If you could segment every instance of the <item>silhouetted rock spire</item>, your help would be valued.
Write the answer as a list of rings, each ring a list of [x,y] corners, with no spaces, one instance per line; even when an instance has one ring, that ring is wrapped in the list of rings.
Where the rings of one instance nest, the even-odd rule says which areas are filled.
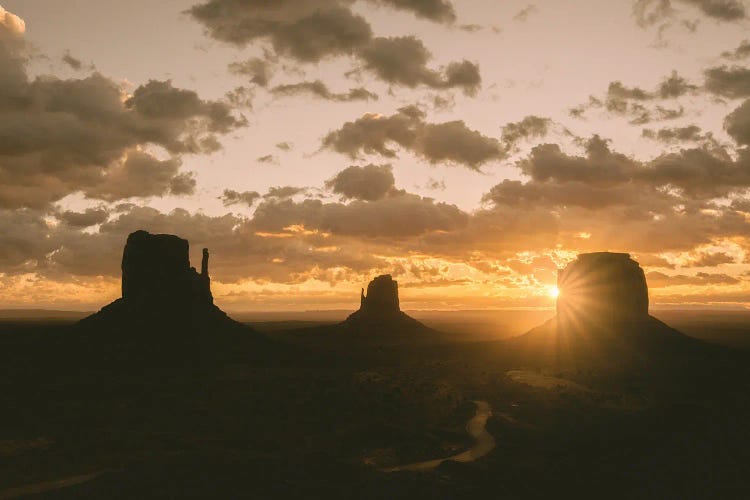
[[[208,277],[208,270],[209,252],[207,248],[205,248],[204,247],[202,256],[201,275],[207,277]]]

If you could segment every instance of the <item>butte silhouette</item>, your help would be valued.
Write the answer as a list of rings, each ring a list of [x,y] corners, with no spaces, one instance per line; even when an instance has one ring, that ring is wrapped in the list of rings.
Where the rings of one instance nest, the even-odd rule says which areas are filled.
[[[558,273],[558,285],[557,314],[552,320],[509,342],[515,347],[521,349],[524,360],[535,359],[542,362],[604,364],[613,367],[670,355],[685,349],[691,350],[701,343],[673,329],[649,314],[649,301],[647,284],[642,268],[625,253],[598,252],[580,255],[563,270]]]
[[[400,310],[398,291],[398,282],[392,279],[392,275],[379,275],[368,284],[367,295],[362,288],[360,300],[360,309],[352,314],[342,323],[343,327],[352,332],[371,334],[396,334],[420,331],[429,331],[430,329],[417,320]]]
[[[360,295],[360,308],[348,316],[343,322],[331,325],[302,328],[288,331],[297,341],[317,342],[325,339],[334,341],[338,344],[351,342],[355,344],[378,345],[390,345],[424,341],[434,341],[440,334],[400,310],[400,305],[397,281],[393,280],[391,275],[379,275],[369,283],[366,294],[363,288]]]
[[[173,235],[153,234],[140,230],[129,235],[123,252],[122,265],[122,297],[104,307],[98,312],[80,321],[76,327],[92,345],[123,358],[160,358],[165,361],[176,356],[184,356],[188,359],[208,355],[219,346],[227,348],[234,342],[240,347],[251,338],[260,343],[261,337],[250,328],[229,318],[213,301],[208,270],[209,252],[204,248],[200,273],[190,266],[188,241]]]

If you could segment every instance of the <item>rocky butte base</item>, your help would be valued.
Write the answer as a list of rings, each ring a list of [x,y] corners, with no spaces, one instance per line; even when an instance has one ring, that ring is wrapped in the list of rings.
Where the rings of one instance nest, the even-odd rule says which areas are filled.
[[[173,235],[163,234],[151,234],[145,231],[137,231],[129,235],[123,252],[122,265],[122,297],[104,307],[98,312],[80,321],[76,329],[86,335],[91,345],[125,357],[151,354],[169,357],[176,353],[197,355],[221,344],[245,340],[250,337],[257,337],[251,329],[231,319],[213,303],[208,270],[209,250],[204,249],[200,273],[190,266],[188,241]]]
[[[350,331],[371,333],[377,335],[398,334],[419,331],[432,331],[428,327],[400,310],[397,281],[393,280],[391,275],[381,275],[372,280],[368,285],[366,296],[363,288],[361,294],[360,309],[349,316],[342,325]]]
[[[524,360],[537,359],[543,361],[597,363],[616,365],[636,360],[645,361],[652,357],[673,355],[683,348],[691,349],[697,342],[649,315],[648,288],[643,270],[628,254],[600,252],[580,255],[558,274],[557,314],[553,319],[510,342],[513,346],[522,350]]]

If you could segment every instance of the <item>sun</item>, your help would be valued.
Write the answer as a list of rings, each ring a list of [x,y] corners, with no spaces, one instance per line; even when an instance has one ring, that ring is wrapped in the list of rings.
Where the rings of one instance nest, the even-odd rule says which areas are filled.
[[[558,298],[560,294],[560,289],[556,286],[553,285],[548,287],[548,295],[553,298]]]

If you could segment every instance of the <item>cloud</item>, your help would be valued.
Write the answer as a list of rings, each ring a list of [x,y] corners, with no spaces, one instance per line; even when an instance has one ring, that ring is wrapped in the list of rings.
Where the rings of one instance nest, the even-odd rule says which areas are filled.
[[[724,252],[717,252],[713,253],[701,253],[687,262],[687,267],[715,267],[724,264],[731,264],[735,262],[735,258]]]
[[[703,134],[701,128],[695,124],[682,127],[662,128],[658,130],[647,129],[643,129],[641,136],[667,144],[682,142],[695,142],[705,140],[711,138],[711,133]]]
[[[732,98],[739,98],[750,97],[750,69],[738,66],[720,66],[707,69],[704,73],[705,77],[705,87],[709,92],[723,97]]]
[[[420,40],[412,36],[405,37],[375,38],[367,46],[362,48],[360,54],[364,67],[374,73],[385,82],[412,87],[423,85],[433,88],[448,88],[461,87],[467,95],[474,95],[482,84],[478,66],[468,61],[456,62],[451,63],[445,68],[443,73],[428,68],[427,64],[432,56]]]
[[[273,186],[275,187],[270,187],[267,193],[263,195],[263,199],[287,199],[297,195],[306,193],[308,189],[303,187],[287,186]]]
[[[538,182],[554,181],[558,183],[579,182],[594,186],[606,187],[626,183],[634,183],[643,186],[677,189],[690,198],[704,200],[730,195],[750,187],[750,158],[747,151],[741,150],[736,161],[723,149],[690,148],[671,153],[665,153],[647,162],[643,163],[611,150],[607,142],[596,135],[586,142],[586,156],[565,155],[557,144],[547,144],[534,147],[528,157],[520,160],[518,164],[522,171]]]
[[[178,174],[177,174],[170,180],[169,193],[176,196],[189,195],[193,194],[195,192],[195,188],[197,184],[194,172],[183,172]]]
[[[529,17],[538,11],[538,8],[534,4],[530,4],[518,12],[513,18],[516,21],[523,22],[527,21]]]
[[[744,59],[750,56],[750,40],[743,40],[738,47],[731,51],[726,51],[721,54],[723,58],[736,61]]]
[[[249,77],[251,83],[257,84],[262,87],[267,87],[273,75],[274,71],[272,62],[266,59],[256,58],[252,58],[244,61],[231,63],[229,66],[229,71],[234,74]]]
[[[444,180],[438,180],[431,178],[429,178],[423,187],[429,190],[436,191],[438,190],[443,191],[447,189],[447,186]]]
[[[316,62],[326,57],[350,54],[352,49],[366,44],[372,37],[371,27],[364,18],[353,13],[344,2],[333,0],[318,0],[270,2],[263,0],[248,0],[241,2],[230,0],[211,0],[194,6],[187,11],[205,27],[212,38],[240,46],[244,46],[259,39],[267,39],[276,53],[306,62]]]
[[[628,180],[635,167],[635,161],[623,155],[611,151],[607,141],[598,136],[594,136],[587,141],[585,148],[587,156],[570,156],[562,152],[561,148],[555,144],[545,144],[534,147],[528,157],[522,160],[518,164],[522,172],[528,175],[535,181],[545,181],[552,180],[560,182],[575,181],[583,182],[592,185],[609,185]]]
[[[724,127],[729,135],[739,144],[747,146],[750,145],[750,99],[746,100],[737,108],[728,115],[726,117],[724,121]],[[746,150],[742,156],[747,156]]]
[[[378,96],[362,87],[353,88],[345,93],[337,93],[331,92],[327,86],[319,79],[314,81],[305,81],[293,84],[280,85],[272,88],[270,91],[273,95],[280,96],[291,96],[303,94],[308,94],[323,99],[332,101],[343,102],[362,100],[377,100]]]
[[[606,94],[602,99],[591,95],[588,102],[575,107],[570,110],[570,115],[577,118],[582,118],[588,109],[597,108],[603,108],[612,114],[629,117],[631,124],[643,124],[655,121],[669,120],[677,118],[684,114],[684,108],[667,108],[660,104],[649,106],[654,102],[677,99],[681,97],[698,91],[699,87],[691,83],[677,73],[673,71],[671,75],[665,78],[652,90],[648,90],[638,87],[629,87],[618,81],[610,82]]]
[[[136,150],[129,152],[122,162],[108,169],[99,183],[95,187],[85,190],[86,197],[113,201],[133,197],[161,196],[168,193],[177,194],[193,194],[195,183],[191,177],[178,177],[178,173],[181,163],[178,159],[172,158],[165,160],[160,160],[146,153]]]
[[[69,226],[77,228],[84,228],[103,223],[109,218],[109,213],[107,209],[103,208],[88,208],[82,212],[66,211],[55,214],[58,219]]]
[[[506,180],[491,188],[489,192],[484,195],[483,201],[505,206],[527,208],[534,207],[545,208],[568,207],[574,206],[592,210],[599,210],[611,207],[632,205],[653,208],[661,201],[665,202],[667,197],[661,196],[650,190],[637,189],[631,185],[609,186],[596,186],[584,182],[571,180],[562,182],[530,182],[524,183],[520,181]]]
[[[432,163],[444,162],[462,165],[477,171],[484,163],[505,158],[505,151],[498,141],[469,128],[461,120],[439,123],[426,123],[424,113],[413,105],[399,110],[396,114],[386,116],[369,113],[354,121],[345,123],[340,129],[330,132],[323,140],[323,146],[355,158],[361,153],[376,154],[389,158],[398,156],[392,145],[397,145]]]
[[[465,60],[449,63],[440,71],[428,68],[427,64],[432,56],[420,40],[414,37],[375,37],[367,20],[352,11],[350,0],[317,0],[270,2],[263,0],[208,0],[189,9],[189,14],[206,28],[207,34],[217,40],[241,46],[267,40],[274,52],[266,57],[282,56],[303,63],[316,63],[329,58],[346,56],[355,58],[363,67],[388,83],[410,87],[424,85],[434,88],[460,88],[468,95],[475,95],[481,83],[478,65]],[[420,17],[443,23],[452,23],[455,19],[452,3],[442,0],[369,0],[373,3],[411,12]],[[267,84],[266,66],[257,59],[231,65],[230,70],[236,73],[246,73]]]
[[[229,206],[237,204],[243,204],[249,207],[255,204],[262,196],[256,191],[246,191],[240,192],[233,190],[225,189],[222,196],[220,198],[225,206]]]
[[[74,70],[78,71],[83,68],[83,63],[78,59],[72,56],[68,53],[65,53],[62,58],[62,61]]]
[[[234,115],[228,102],[202,100],[195,92],[174,87],[169,81],[152,81],[137,87],[129,97],[119,84],[98,73],[79,79],[62,79],[52,76],[40,76],[30,80],[26,72],[26,45],[22,39],[10,39],[4,23],[0,28],[0,207],[43,207],[72,193],[83,192],[88,196],[109,200],[130,196],[152,196],[175,192],[185,193],[192,190],[188,178],[178,173],[181,154],[209,153],[220,148],[219,137],[245,125],[245,120]],[[150,146],[163,147],[172,157],[160,161],[148,152]]]
[[[653,271],[646,274],[647,281],[650,288],[661,288],[665,287],[691,285],[696,286],[719,285],[725,285],[738,284],[740,280],[726,274],[713,274],[700,272],[693,276],[681,275],[668,275],[657,271]]]
[[[293,146],[291,143],[285,141],[276,144],[276,148],[282,151],[286,152],[291,151],[291,150]]]
[[[269,154],[256,158],[257,163],[270,164],[278,164],[278,159],[273,155]]]
[[[548,132],[552,121],[548,118],[541,117],[533,115],[530,115],[523,118],[521,121],[508,123],[502,128],[502,139],[505,144],[506,149],[510,150],[517,142],[524,139],[544,137]]]
[[[738,21],[746,18],[746,10],[741,0],[676,0],[676,3],[686,5],[697,9],[704,15],[717,21],[724,22]],[[677,16],[678,12],[674,7],[672,0],[636,0],[633,5],[633,14],[638,25],[642,27],[647,27],[659,24],[666,25]]]
[[[451,2],[444,0],[369,0],[374,3],[389,6],[394,8],[411,12],[418,17],[441,23],[450,24],[456,21],[456,16],[454,8]]]
[[[705,15],[720,21],[736,21],[746,18],[746,10],[741,0],[678,0],[684,3],[691,5],[697,8]]]
[[[660,82],[655,92],[655,95],[663,99],[678,98],[695,91],[699,88],[681,76],[674,70],[671,75]]]
[[[341,171],[331,179],[325,182],[325,186],[333,192],[349,199],[356,199],[366,201],[375,201],[383,198],[395,190],[395,180],[391,165],[378,165],[371,164],[364,166],[351,166]]]
[[[354,200],[349,203],[325,203],[321,200],[307,199],[297,202],[287,199],[273,199],[265,201],[258,206],[254,215],[252,224],[258,231],[271,232],[281,231],[291,226],[301,226],[308,230],[317,230],[339,236],[378,238],[405,238],[418,236],[429,232],[454,230],[466,224],[469,216],[453,205],[435,202],[434,200],[407,193],[400,193],[373,201]]]

